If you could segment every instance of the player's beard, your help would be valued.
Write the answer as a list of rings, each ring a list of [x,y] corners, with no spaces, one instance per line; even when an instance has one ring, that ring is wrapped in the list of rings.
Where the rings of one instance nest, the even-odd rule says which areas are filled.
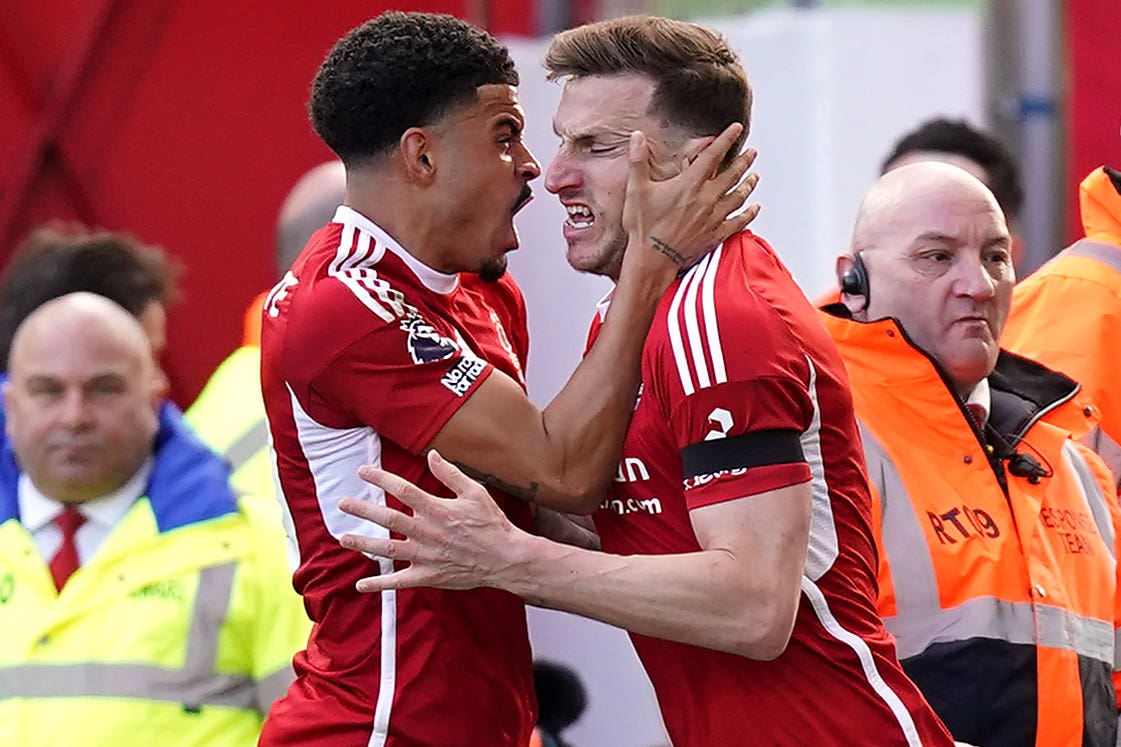
[[[508,263],[507,256],[503,255],[486,262],[478,272],[478,276],[485,282],[496,282],[506,273]]]

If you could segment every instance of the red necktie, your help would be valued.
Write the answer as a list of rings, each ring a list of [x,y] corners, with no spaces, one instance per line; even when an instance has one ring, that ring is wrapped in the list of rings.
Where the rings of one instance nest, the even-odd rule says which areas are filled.
[[[983,431],[987,420],[987,413],[986,409],[983,405],[975,403],[967,403],[966,408],[970,416],[979,429]]]
[[[79,527],[85,523],[86,517],[75,508],[68,505],[54,520],[61,532],[62,538],[61,544],[49,563],[49,567],[57,590],[61,592],[67,580],[79,568],[79,561],[75,539],[75,535]]]

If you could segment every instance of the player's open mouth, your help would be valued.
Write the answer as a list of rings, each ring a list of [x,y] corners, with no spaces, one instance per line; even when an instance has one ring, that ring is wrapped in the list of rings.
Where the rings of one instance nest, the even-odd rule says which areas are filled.
[[[595,222],[594,216],[591,210],[588,206],[581,204],[569,204],[565,206],[567,214],[566,224],[574,228],[587,228]]]
[[[512,213],[516,214],[533,199],[532,189],[527,184],[523,189],[518,199],[513,208]]]

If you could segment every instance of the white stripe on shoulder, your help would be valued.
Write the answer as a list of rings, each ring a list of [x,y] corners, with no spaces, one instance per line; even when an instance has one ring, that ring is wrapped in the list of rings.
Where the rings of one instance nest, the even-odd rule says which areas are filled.
[[[715,282],[723,252],[722,244],[687,272],[680,283],[667,314],[667,326],[672,349],[685,395],[691,395],[694,391],[727,382],[727,374],[716,309]],[[701,319],[705,324],[702,335]]]
[[[704,259],[689,272],[688,282],[689,286],[684,298],[683,305],[685,329],[697,379],[697,389],[708,388],[711,384],[705,352],[705,348],[700,335],[697,296],[710,265],[715,266],[711,261],[712,255],[706,255]]]
[[[341,221],[342,227],[339,244],[328,268],[329,275],[340,281],[366,307],[385,322],[391,322],[405,314],[403,299],[400,293],[392,291],[387,282],[380,278],[373,267],[384,255],[386,248],[369,233],[351,221]]]
[[[689,368],[689,364],[684,348],[679,319],[679,311],[683,298],[687,292],[690,281],[696,268],[693,268],[682,278],[676,291],[667,313],[667,330],[683,390],[686,396],[692,395],[695,390]]]
[[[874,658],[866,641],[859,636],[843,627],[833,613],[824,594],[814,582],[803,576],[800,589],[809,601],[815,615],[828,634],[849,648],[856,654],[866,679],[873,690],[888,707],[900,728],[909,747],[923,747],[917,728],[909,711],[897,693],[891,689],[877,668]]]
[[[703,311],[710,355],[713,367],[713,379],[715,384],[727,383],[727,376],[722,345],[717,320],[714,292],[715,280],[722,255],[723,243],[712,254],[711,266],[704,276],[701,302]]]

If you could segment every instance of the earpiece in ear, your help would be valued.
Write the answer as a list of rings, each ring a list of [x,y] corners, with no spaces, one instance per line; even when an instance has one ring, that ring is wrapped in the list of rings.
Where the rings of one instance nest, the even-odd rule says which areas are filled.
[[[870,290],[867,269],[860,253],[853,253],[853,265],[841,276],[840,287],[842,293],[852,296],[860,296],[864,298],[864,302],[861,311],[867,308],[869,302]]]
[[[853,265],[842,275],[841,282],[841,291],[846,294],[851,295],[868,296],[868,280],[866,267],[860,254],[854,254],[853,261]]]

